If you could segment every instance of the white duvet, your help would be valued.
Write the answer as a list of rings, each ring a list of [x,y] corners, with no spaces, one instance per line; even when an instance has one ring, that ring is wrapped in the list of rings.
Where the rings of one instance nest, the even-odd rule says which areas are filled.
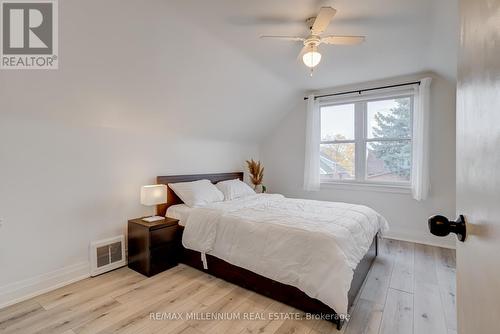
[[[340,314],[346,314],[348,306],[348,293],[353,275],[353,271],[368,250],[377,232],[389,229],[386,220],[374,210],[362,205],[287,198],[276,194],[257,194],[240,199],[212,204],[208,207],[192,209],[187,218],[183,238],[184,247],[206,254],[210,254],[233,264],[274,280],[297,287],[308,295],[323,302]]]

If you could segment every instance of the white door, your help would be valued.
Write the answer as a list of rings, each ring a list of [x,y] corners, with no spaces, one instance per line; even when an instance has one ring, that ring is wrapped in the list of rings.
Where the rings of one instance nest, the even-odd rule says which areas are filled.
[[[479,334],[500,333],[500,0],[460,0],[460,38],[457,103],[457,213],[466,215],[468,236],[464,243],[457,242],[457,288],[458,334]]]

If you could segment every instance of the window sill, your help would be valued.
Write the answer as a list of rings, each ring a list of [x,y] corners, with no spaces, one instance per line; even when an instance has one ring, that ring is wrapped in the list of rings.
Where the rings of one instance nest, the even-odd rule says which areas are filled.
[[[320,189],[336,189],[340,190],[361,191],[385,192],[392,193],[407,194],[411,194],[411,190],[410,185],[384,184],[371,183],[361,182],[346,182],[326,181],[322,181],[320,185]]]

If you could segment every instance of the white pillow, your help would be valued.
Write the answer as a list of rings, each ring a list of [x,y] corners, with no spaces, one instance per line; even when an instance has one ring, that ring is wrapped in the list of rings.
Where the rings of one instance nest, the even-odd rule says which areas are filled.
[[[238,179],[233,179],[235,180],[230,180],[218,182],[215,186],[224,194],[224,198],[226,201],[243,197],[250,195],[257,194],[250,186],[243,182]]]
[[[208,180],[204,179],[205,180],[201,180],[190,182],[184,182],[168,184],[168,185],[183,202],[190,207],[195,207],[204,206],[211,203],[225,200],[224,199],[224,195]]]

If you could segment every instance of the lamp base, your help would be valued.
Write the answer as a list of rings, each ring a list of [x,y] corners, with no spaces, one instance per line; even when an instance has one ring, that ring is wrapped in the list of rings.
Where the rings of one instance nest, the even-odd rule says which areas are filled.
[[[148,217],[142,218],[143,221],[151,223],[151,222],[155,222],[161,220],[162,220],[165,218],[161,216],[150,216],[152,217]]]

